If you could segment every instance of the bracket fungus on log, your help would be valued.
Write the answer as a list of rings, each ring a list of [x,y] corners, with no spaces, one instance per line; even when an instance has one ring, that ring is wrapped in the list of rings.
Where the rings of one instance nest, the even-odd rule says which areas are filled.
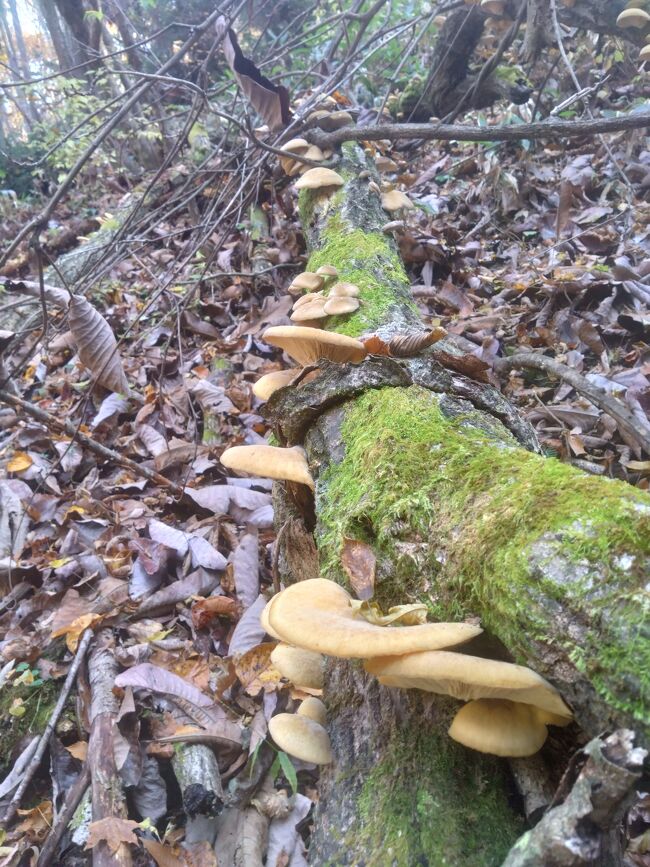
[[[308,365],[314,363],[322,358],[341,363],[362,361],[368,353],[364,344],[357,340],[343,335],[314,328],[295,326],[273,326],[265,331],[262,336],[264,341],[270,344],[281,348],[301,365]]]
[[[274,666],[282,675],[297,687],[306,687],[310,689],[323,689],[323,659],[322,655],[303,648],[281,643],[274,648],[271,654],[271,661]]]
[[[450,696],[463,700],[486,698],[499,698],[532,705],[568,722],[572,719],[572,713],[556,689],[542,677],[530,669],[516,664],[451,652],[416,652],[396,657],[389,653],[364,663],[366,670],[377,677],[383,685],[394,687],[413,688]]]
[[[313,490],[315,485],[308,466],[304,450],[298,446],[284,448],[267,445],[245,445],[228,448],[221,455],[221,463],[228,468],[241,472],[263,477],[296,482],[306,485]]]
[[[283,713],[273,716],[269,722],[269,732],[277,745],[285,752],[303,761],[315,764],[329,764],[333,758],[329,737],[324,727],[306,715]]]
[[[504,757],[525,757],[533,755],[541,749],[548,735],[547,724],[562,720],[565,725],[569,721],[550,715],[532,705],[504,699],[480,699],[466,703],[457,713],[449,729],[449,734],[451,738],[467,747],[481,752]]]
[[[348,592],[334,581],[317,578],[298,582],[278,593],[268,611],[269,623],[284,642],[331,656],[342,658],[363,658],[414,653],[418,650],[435,650],[464,643],[482,632],[482,628],[465,623],[433,623],[411,626],[375,626],[353,612]]]
[[[334,170],[323,167],[318,167],[307,170],[295,184],[297,189],[331,189],[339,187],[344,184],[344,179]]]

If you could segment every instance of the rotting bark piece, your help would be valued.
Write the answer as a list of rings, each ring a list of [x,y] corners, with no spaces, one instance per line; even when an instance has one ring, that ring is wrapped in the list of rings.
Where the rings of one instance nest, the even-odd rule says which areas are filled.
[[[127,806],[115,760],[113,732],[119,710],[118,701],[113,692],[118,666],[111,649],[111,636],[109,630],[104,630],[97,635],[95,646],[90,655],[88,669],[91,693],[91,728],[89,740],[88,759],[91,774],[92,812],[93,822],[112,817],[124,819],[128,818]],[[111,850],[106,842],[100,842],[93,848],[93,867],[131,867],[132,857],[129,845],[123,842],[115,852]]]
[[[276,596],[268,612],[269,623],[287,643],[331,656],[346,658],[368,658],[380,656],[405,654],[425,649],[432,650],[464,643],[481,633],[480,627],[465,623],[431,623],[422,625],[401,627],[384,627],[373,625],[354,613],[348,593],[335,582],[324,579],[313,579],[292,585]]]

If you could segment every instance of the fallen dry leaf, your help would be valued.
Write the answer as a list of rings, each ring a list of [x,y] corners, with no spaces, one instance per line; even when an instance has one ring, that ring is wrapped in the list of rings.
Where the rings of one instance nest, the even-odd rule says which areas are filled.
[[[352,587],[359,600],[369,600],[374,594],[374,590],[376,570],[376,557],[370,545],[362,541],[345,538],[343,544],[341,559],[342,566],[349,578]]]
[[[114,816],[110,816],[88,824],[88,838],[85,849],[91,849],[102,842],[106,842],[111,851],[115,854],[122,844],[138,845],[139,841],[133,830],[139,827],[138,823],[132,820],[124,819]]]
[[[270,660],[270,655],[277,644],[266,642],[258,645],[245,653],[234,663],[237,675],[246,692],[252,696],[258,695],[260,691],[273,692],[281,682],[281,673],[275,669]]]
[[[104,616],[96,613],[90,613],[79,616],[71,623],[52,632],[51,637],[54,638],[66,635],[66,645],[72,654],[76,651],[79,640],[83,632],[88,628],[92,628],[99,624],[104,618]]]

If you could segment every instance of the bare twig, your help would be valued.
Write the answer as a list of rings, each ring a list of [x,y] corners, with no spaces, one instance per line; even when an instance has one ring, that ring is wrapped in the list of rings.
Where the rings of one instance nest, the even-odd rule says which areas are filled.
[[[312,130],[305,135],[321,147],[332,147],[346,141],[365,141],[385,139],[393,140],[412,139],[472,141],[517,141],[525,139],[577,137],[642,128],[650,125],[650,112],[628,114],[620,117],[569,121],[548,119],[541,122],[481,127],[457,124],[425,124],[421,123],[383,124],[372,126],[350,126],[328,133]]]
[[[88,647],[93,636],[92,629],[87,629],[83,634],[79,642],[76,653],[67,675],[56,704],[51,714],[45,729],[40,739],[38,747],[25,772],[24,777],[13,796],[2,819],[1,824],[5,827],[14,819],[22,798],[41,762],[49,743],[50,738],[55,728],[73,686],[80,666],[85,656]]]
[[[634,441],[650,455],[650,426],[637,417],[618,400],[604,390],[592,384],[581,374],[556,360],[536,353],[521,353],[505,358],[494,359],[494,368],[500,374],[504,374],[515,368],[532,368],[549,373],[568,383],[578,392],[613,418],[625,432],[626,437]]]
[[[76,426],[68,421],[62,420],[1,388],[0,390],[0,400],[10,405],[21,410],[47,426],[48,430],[63,431],[73,437],[83,446],[104,459],[125,467],[138,476],[147,479],[155,484],[166,487],[177,496],[182,496],[184,490],[159,473],[139,464],[111,449],[102,445],[78,430]]]
[[[79,776],[68,792],[64,806],[57,817],[38,858],[37,867],[50,867],[54,862],[54,856],[58,845],[65,831],[85,793],[90,783],[90,765],[86,762]]]

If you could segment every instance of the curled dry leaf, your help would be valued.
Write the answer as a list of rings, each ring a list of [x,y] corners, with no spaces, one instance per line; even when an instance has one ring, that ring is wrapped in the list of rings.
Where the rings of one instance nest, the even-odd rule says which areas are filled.
[[[98,383],[113,392],[129,395],[129,388],[118,351],[116,340],[110,327],[101,314],[84,298],[74,294],[70,302],[68,314],[69,325],[76,342],[78,354],[82,362],[92,373]]]
[[[72,654],[76,651],[79,640],[84,631],[88,628],[92,628],[98,625],[104,618],[104,616],[96,613],[88,613],[80,616],[67,625],[52,632],[51,638],[55,638],[64,635],[66,636],[66,645]]]
[[[271,692],[275,691],[279,685],[282,678],[281,674],[272,664],[270,658],[272,652],[276,646],[274,641],[260,644],[244,653],[234,664],[236,673],[239,680],[247,693],[252,696],[258,695],[260,691]]]
[[[236,80],[250,104],[263,119],[272,132],[285,128],[291,120],[292,116],[289,105],[289,94],[286,88],[280,85],[276,85],[260,72],[257,66],[243,54],[233,30],[227,27],[226,19],[222,16],[216,22],[217,37],[222,39],[222,46],[224,54]]]
[[[351,606],[357,612],[368,622],[378,626],[386,626],[398,622],[405,626],[419,625],[427,623],[427,610],[426,605],[419,603],[398,605],[390,608],[385,616],[377,604],[364,601],[351,600]]]
[[[225,617],[231,620],[236,620],[239,614],[240,608],[237,601],[227,596],[213,596],[208,598],[199,600],[194,603],[191,610],[193,626],[197,629],[201,629],[206,628],[215,617]]]
[[[480,382],[488,383],[489,379],[487,373],[489,365],[474,355],[470,354],[456,355],[440,350],[434,350],[433,358],[445,367]]]
[[[374,590],[376,570],[376,558],[371,546],[364,542],[346,538],[343,544],[341,563],[344,570],[349,577],[352,588],[359,599],[364,600],[371,599],[374,594]]]
[[[430,331],[411,334],[398,335],[392,338],[388,344],[389,354],[394,357],[410,357],[416,355],[424,349],[432,345],[445,337],[447,333],[445,329],[441,327],[434,327]]]

